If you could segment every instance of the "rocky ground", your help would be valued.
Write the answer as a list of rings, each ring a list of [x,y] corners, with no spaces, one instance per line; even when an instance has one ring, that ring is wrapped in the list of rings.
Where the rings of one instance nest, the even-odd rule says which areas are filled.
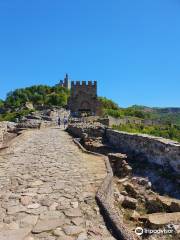
[[[153,191],[151,182],[149,181],[148,177],[144,177],[138,176],[133,173],[133,169],[128,163],[128,158],[125,154],[117,153],[109,153],[108,155],[114,174],[114,184],[115,188],[114,195],[114,204],[119,214],[123,219],[123,221],[130,230],[133,231],[138,227],[145,229],[156,230],[164,229],[170,233],[164,234],[165,233],[159,234],[143,234],[141,239],[163,239],[161,240],[179,239],[180,229],[180,200],[166,196],[160,196],[158,192]]]
[[[95,201],[95,193],[102,182],[106,174],[106,170],[103,158],[85,154],[81,152],[73,142],[71,137],[65,132],[60,129],[54,128],[47,128],[39,130],[33,130],[27,131],[20,136],[16,138],[9,148],[0,152],[0,240],[87,240],[112,240],[114,239],[108,231],[100,214],[99,209]]]

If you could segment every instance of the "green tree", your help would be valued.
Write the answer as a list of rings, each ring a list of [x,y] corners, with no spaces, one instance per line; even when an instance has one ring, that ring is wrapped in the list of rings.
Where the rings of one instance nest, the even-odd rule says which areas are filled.
[[[4,106],[4,102],[1,98],[0,100],[0,108],[3,108]]]
[[[106,98],[107,97],[100,97],[98,98],[102,105],[104,109],[109,109],[118,110],[119,108],[118,104],[117,104],[111,100]]]

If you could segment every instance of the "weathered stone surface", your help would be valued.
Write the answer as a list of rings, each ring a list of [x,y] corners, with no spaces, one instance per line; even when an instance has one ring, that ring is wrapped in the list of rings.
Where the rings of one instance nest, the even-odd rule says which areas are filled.
[[[127,153],[138,154],[142,154],[140,155],[145,157],[143,158],[151,163],[154,163],[159,165],[162,166],[168,165],[173,169],[175,173],[180,173],[180,143],[171,140],[153,136],[151,136],[143,134],[139,134],[129,133],[117,131],[111,129],[107,129],[106,134],[106,136],[110,144],[111,144],[122,151]]]
[[[20,200],[22,205],[27,206],[25,205],[29,205],[32,201],[32,197],[28,196],[22,196]]]
[[[35,187],[43,185],[43,181],[39,180],[37,180],[31,183],[29,183],[29,187]]]
[[[53,233],[55,236],[59,236],[64,237],[65,235],[62,229],[63,228],[58,228],[54,230]]]
[[[65,217],[64,216],[64,214],[60,211],[47,211],[47,210],[43,212],[40,214],[40,219],[44,220],[45,219],[57,219]]]
[[[77,201],[75,202],[71,202],[71,206],[74,208],[78,208],[79,205]]]
[[[138,220],[140,216],[140,214],[136,211],[134,210],[130,218],[133,220]]]
[[[71,217],[81,217],[82,215],[82,213],[79,208],[74,208],[69,210],[68,210],[64,212],[66,216]]]
[[[11,230],[18,230],[19,228],[19,224],[16,222],[12,222],[8,225],[8,229]]]
[[[64,219],[53,219],[49,220],[39,220],[36,225],[33,229],[32,232],[34,233],[38,233],[46,231],[49,231],[57,228],[58,227],[62,226],[64,223]]]
[[[158,196],[157,199],[157,201],[161,203],[165,209],[169,212],[180,212],[180,200],[167,197],[162,196]]]
[[[37,203],[29,205],[26,207],[29,209],[36,209],[40,207],[41,205]]]
[[[123,190],[124,191],[119,192],[121,193],[121,195],[127,196],[129,194],[127,192]]]
[[[75,240],[75,238],[70,236],[61,236],[63,237],[59,237],[58,240]]]
[[[0,232],[0,239],[3,240],[24,240],[25,237],[31,232],[31,228],[23,228],[25,229],[11,230],[5,230]]]
[[[77,239],[78,240],[87,240],[88,238],[86,233],[80,233],[80,234]]]
[[[63,228],[64,232],[68,235],[74,236],[72,235],[77,235],[84,231],[85,230],[81,227],[77,226],[67,226]]]
[[[7,150],[7,155],[2,157],[6,160],[1,159],[0,164],[0,169],[3,169],[2,176],[0,179],[1,190],[0,197],[0,219],[3,223],[0,231],[5,231],[4,226],[11,228],[18,228],[18,223],[23,232],[28,227],[34,231],[29,235],[35,240],[45,240],[68,239],[75,240],[79,236],[79,232],[76,236],[66,236],[65,231],[61,230],[62,236],[53,235],[56,230],[65,226],[84,227],[88,218],[90,226],[106,225],[99,213],[97,214],[97,206],[94,199],[96,191],[99,187],[107,173],[104,159],[98,156],[82,153],[79,149],[73,142],[71,137],[65,132],[60,129],[54,129],[42,128],[44,129],[27,131],[17,138]],[[103,237],[105,239],[111,235],[105,226]],[[12,230],[8,230],[6,234],[12,234]],[[83,201],[86,199],[86,203]]]
[[[127,161],[126,163],[127,156],[126,154],[118,153],[109,153],[108,156],[110,162],[114,173],[115,175],[121,177],[121,178],[123,177],[127,177],[132,175],[132,167],[128,165]]]
[[[153,227],[161,227],[170,223],[179,223],[180,219],[180,212],[176,212],[172,213],[155,213],[146,215],[140,218],[145,220],[146,220],[146,221],[148,225],[148,226]]]
[[[51,200],[47,198],[41,200],[41,205],[44,206],[50,207],[52,203],[52,200]]]
[[[138,191],[136,190],[134,185],[130,183],[126,183],[128,184],[124,184],[124,187],[129,196],[134,197],[132,198],[137,198],[138,194]]]
[[[156,196],[147,196],[146,199],[146,205],[145,203],[148,214],[149,213],[151,213],[164,212],[165,210],[161,202],[157,201],[157,200]]]
[[[34,240],[36,239],[30,236],[27,237],[26,236],[24,240]]]
[[[40,188],[38,191],[38,194],[49,194],[53,192],[53,189],[50,187],[42,187],[44,188]]]
[[[49,207],[50,212],[51,211],[55,211],[57,208],[59,204],[55,202],[50,206]]]
[[[127,155],[126,154],[118,153],[109,153],[108,156],[111,162],[112,161],[116,161],[121,162],[126,159],[127,159]]]
[[[3,145],[4,137],[5,133],[7,133],[7,122],[0,122],[0,149]]]
[[[151,183],[148,178],[138,177],[134,177],[131,179],[133,183],[138,183],[140,185],[144,186],[148,189],[151,188]]]
[[[122,171],[121,176],[131,176],[132,174],[132,167],[130,165],[126,164],[123,166],[122,167]]]
[[[42,206],[38,207],[40,208],[35,208],[27,209],[25,212],[29,214],[38,215],[39,215],[47,211],[47,208]]]
[[[77,218],[74,218],[71,220],[73,224],[77,225],[78,226],[84,223],[84,219],[80,217],[75,217]]]
[[[102,140],[105,140],[101,137],[88,137],[88,134],[85,134],[83,138],[83,144],[86,149],[90,151],[102,154],[108,154],[111,150],[112,152],[112,148]]]
[[[169,197],[162,196],[156,195],[158,196],[150,196],[147,198],[146,199],[146,207],[148,211],[148,213],[167,212],[180,212],[180,200],[171,198]]]
[[[126,196],[124,199],[123,203],[122,201],[122,206],[125,208],[136,209],[137,205],[137,200],[133,198]]]
[[[69,124],[67,130],[73,135],[77,137],[84,138],[85,134],[86,135],[89,137],[101,137],[105,136],[105,131],[106,127],[100,123],[96,122],[92,123],[93,122],[89,122],[87,123],[83,123]]]
[[[58,190],[64,189],[65,187],[65,183],[62,181],[57,181],[55,185],[54,184],[53,189]]]
[[[31,225],[29,226],[33,226],[36,225],[38,218],[38,216],[31,215],[27,215],[27,216],[20,220],[20,223],[22,227],[25,227]]]
[[[16,205],[18,206],[13,206],[8,208],[7,211],[7,212],[9,215],[12,214],[16,214],[17,213],[26,211],[26,208],[25,207],[21,205]]]

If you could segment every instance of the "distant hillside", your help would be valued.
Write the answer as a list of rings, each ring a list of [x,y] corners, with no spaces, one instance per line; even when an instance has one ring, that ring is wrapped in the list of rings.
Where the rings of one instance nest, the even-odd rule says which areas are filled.
[[[126,108],[122,108],[120,107],[115,103],[113,101],[106,98],[101,97],[100,100],[103,106],[104,113],[105,115],[109,115],[118,118],[130,117],[135,117],[140,119],[155,120],[156,120],[163,124],[172,124],[180,126],[180,108],[155,108],[157,107],[152,108],[144,106],[134,105],[130,107]]]
[[[169,107],[165,108],[153,107],[152,108],[150,107],[138,105],[133,105],[132,108],[139,110],[141,110],[147,112],[151,112],[166,113],[180,113],[180,106],[179,108],[177,107]]]
[[[101,98],[100,100],[103,106],[104,115],[108,115],[117,118],[126,119],[125,124],[113,125],[113,128],[122,131],[130,132],[135,133],[143,133],[162,137],[171,139],[180,142],[180,108],[150,108],[150,107],[134,105],[134,106],[127,108],[122,108],[112,101],[106,98]]]
[[[137,109],[135,110],[141,111],[145,113],[149,113],[148,119],[160,120],[162,123],[163,124],[169,123],[173,124],[178,125],[180,126],[180,108],[172,108],[174,107],[168,108],[155,108],[157,107],[152,108],[144,106],[133,105],[132,108]]]

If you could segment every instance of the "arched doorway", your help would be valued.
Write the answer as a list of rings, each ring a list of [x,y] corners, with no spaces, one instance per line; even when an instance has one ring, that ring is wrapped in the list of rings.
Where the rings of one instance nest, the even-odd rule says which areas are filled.
[[[91,106],[89,102],[87,101],[83,101],[80,105],[79,112],[82,113],[80,114],[85,113],[89,115],[91,112]]]

